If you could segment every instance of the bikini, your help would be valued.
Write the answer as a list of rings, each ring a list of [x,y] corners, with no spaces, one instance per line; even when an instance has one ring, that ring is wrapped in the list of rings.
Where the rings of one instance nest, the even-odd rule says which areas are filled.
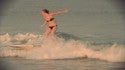
[[[53,25],[55,26],[49,26],[50,29],[54,29],[52,28],[57,27],[57,25]]]
[[[57,25],[53,25],[55,26],[49,26],[50,29],[54,29],[52,28],[57,27]],[[54,20],[56,18],[52,18],[49,20],[46,21],[49,22],[50,22]]]
[[[55,18],[51,18],[50,20],[47,20],[47,22],[53,21]]]

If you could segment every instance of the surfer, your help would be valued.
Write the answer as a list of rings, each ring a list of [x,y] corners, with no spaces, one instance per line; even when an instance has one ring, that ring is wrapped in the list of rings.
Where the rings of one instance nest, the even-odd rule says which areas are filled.
[[[45,34],[44,32],[45,37],[51,37],[49,36],[54,37],[55,35],[55,33],[57,29],[57,25],[54,17],[55,15],[62,14],[68,12],[68,10],[66,9],[61,11],[53,12],[48,11],[50,10],[44,9],[43,9],[41,13],[44,19],[44,21],[42,25],[41,26],[41,27],[45,27],[43,26],[47,24],[45,23],[48,23],[48,27],[45,32]]]

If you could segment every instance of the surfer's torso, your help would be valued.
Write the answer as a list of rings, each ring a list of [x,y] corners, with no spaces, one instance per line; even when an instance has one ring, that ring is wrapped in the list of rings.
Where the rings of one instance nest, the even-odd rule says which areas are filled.
[[[46,22],[48,22],[48,25],[51,26],[55,26],[56,24],[55,23],[55,19],[51,13],[50,14],[44,13],[43,16]]]

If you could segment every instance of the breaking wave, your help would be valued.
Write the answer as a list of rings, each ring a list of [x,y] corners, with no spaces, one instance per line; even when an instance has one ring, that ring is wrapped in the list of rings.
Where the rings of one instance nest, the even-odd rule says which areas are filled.
[[[22,57],[28,59],[58,59],[73,58],[77,58],[81,57],[92,58],[102,60],[114,62],[125,62],[125,55],[124,57],[125,49],[125,45],[117,44],[104,44],[94,45],[89,42],[86,42],[82,40],[80,40],[80,38],[74,36],[69,34],[62,33],[58,33],[56,39],[54,40],[50,39],[46,39],[42,37],[44,36],[38,34],[28,33],[24,34],[20,33],[13,35],[11,35],[7,33],[6,34],[0,35],[0,57]],[[28,47],[30,46],[34,46],[32,47],[27,49],[23,49],[15,47],[10,46],[12,45],[19,45]]]

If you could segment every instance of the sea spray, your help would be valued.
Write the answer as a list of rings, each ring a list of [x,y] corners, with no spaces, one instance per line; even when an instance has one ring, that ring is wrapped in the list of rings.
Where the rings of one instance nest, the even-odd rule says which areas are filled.
[[[20,33],[13,36],[12,36],[7,33],[8,34],[2,35],[0,37],[0,57],[18,57],[22,57],[28,59],[56,59],[75,58],[84,57],[97,59],[102,60],[114,62],[125,62],[125,57],[124,55],[125,51],[125,47],[124,45],[116,44],[108,45],[110,44],[95,45],[91,44],[91,43],[80,40],[73,39],[66,39],[61,37],[57,37],[56,40],[48,39],[44,39],[42,35],[39,35],[30,33],[22,34]],[[30,49],[19,49],[12,47],[9,46],[14,44],[27,45],[33,45],[34,47]]]

